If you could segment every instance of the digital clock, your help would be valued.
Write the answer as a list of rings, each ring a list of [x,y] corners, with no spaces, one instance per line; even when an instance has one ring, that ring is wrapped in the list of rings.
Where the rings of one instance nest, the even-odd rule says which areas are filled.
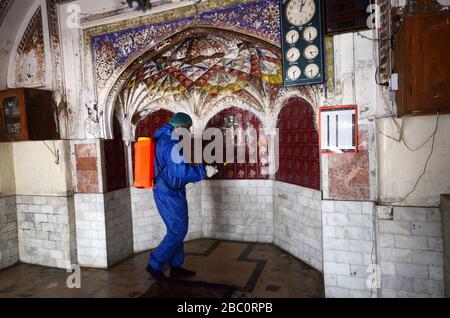
[[[368,29],[368,19],[370,16],[371,9],[370,8],[371,0],[325,0],[325,32],[328,34],[334,34],[338,33]]]

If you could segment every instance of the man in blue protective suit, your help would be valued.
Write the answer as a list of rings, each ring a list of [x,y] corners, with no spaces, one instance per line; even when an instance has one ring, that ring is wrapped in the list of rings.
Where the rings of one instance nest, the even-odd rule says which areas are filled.
[[[168,124],[163,125],[155,134],[153,138],[156,142],[155,151],[155,182],[153,194],[157,208],[167,228],[167,232],[163,240],[154,252],[150,254],[147,270],[156,281],[168,280],[163,271],[164,266],[170,265],[170,278],[176,278],[195,275],[196,273],[180,266],[184,263],[184,239],[188,231],[188,206],[186,196],[186,184],[203,180],[206,176],[210,177],[217,173],[217,169],[211,166],[205,166],[201,164],[187,164],[179,150],[179,138],[177,132],[180,128],[190,129],[192,122],[190,116],[184,113],[176,113]]]

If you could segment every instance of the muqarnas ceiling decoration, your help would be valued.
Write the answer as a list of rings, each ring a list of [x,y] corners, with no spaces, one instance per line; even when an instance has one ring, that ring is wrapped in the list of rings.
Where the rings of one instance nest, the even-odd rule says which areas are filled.
[[[196,108],[191,111],[202,117],[221,98],[233,95],[258,109],[263,111],[272,104],[282,83],[281,64],[280,57],[274,52],[257,44],[250,43],[236,38],[231,38],[215,35],[200,35],[195,37],[188,38],[153,58],[132,74],[123,87],[118,97],[116,111],[130,117],[137,114],[133,120],[133,124],[143,117],[152,109],[157,108],[163,104],[179,103],[185,101]]]
[[[31,86],[43,86],[45,82],[45,59],[44,40],[41,8],[39,7],[31,19],[23,35],[17,50],[16,61],[16,87]]]

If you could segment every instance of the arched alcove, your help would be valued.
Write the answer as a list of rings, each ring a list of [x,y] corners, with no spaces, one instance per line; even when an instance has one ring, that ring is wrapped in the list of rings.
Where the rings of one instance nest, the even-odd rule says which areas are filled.
[[[212,128],[217,128],[221,130],[224,136],[223,155],[225,164],[218,164],[219,173],[212,178],[215,179],[268,179],[267,173],[264,173],[263,169],[267,169],[267,162],[261,160],[260,152],[262,147],[267,148],[267,140],[263,131],[264,127],[260,119],[253,112],[236,107],[229,107],[214,115],[208,122],[205,129]],[[240,129],[244,136],[234,135],[233,157],[235,161],[231,163],[225,162],[226,157],[225,134],[226,129]],[[236,160],[239,146],[240,138],[245,152],[245,162],[240,163]],[[204,142],[205,145],[209,142]]]
[[[284,104],[279,113],[277,121],[277,127],[279,131],[279,168],[276,176],[276,180],[285,182],[313,189],[320,190],[320,161],[318,145],[318,133],[314,122],[315,114],[311,105],[303,99],[299,98],[290,98]]]
[[[280,48],[238,32],[198,28],[178,33],[136,59],[120,77],[110,95],[124,131],[124,137],[131,141],[141,137],[151,137],[158,128],[168,122],[173,112],[186,112],[193,118],[195,134],[202,133],[205,129],[213,127],[221,129],[236,125],[245,131],[248,126],[256,129],[258,141],[254,150],[257,154],[256,162],[249,162],[249,148],[245,148],[245,163],[218,164],[220,172],[210,180],[191,185],[186,189],[191,219],[190,237],[206,237],[274,243],[275,238],[282,237],[288,251],[291,246],[305,243],[295,239],[282,231],[287,228],[286,214],[293,215],[297,213],[286,208],[278,211],[276,206],[293,206],[282,201],[293,196],[299,198],[295,208],[305,208],[306,213],[316,214],[320,201],[319,191],[311,189],[320,189],[319,158],[313,147],[317,140],[312,103],[317,109],[317,91],[311,87],[282,88],[282,82]],[[148,190],[132,189],[131,194],[133,209],[133,234],[136,251],[158,243],[158,239],[163,233],[162,224]],[[285,162],[298,169],[289,172],[299,177],[292,179],[279,172],[275,181],[265,172],[266,163],[261,161],[260,149],[271,145],[264,135],[265,144],[261,143],[260,128],[267,134],[277,125],[277,117],[284,142],[284,136],[296,133],[297,162],[285,156],[289,150],[284,151],[280,159],[282,169],[286,169]],[[309,217],[301,225],[321,236],[321,229],[308,223]],[[297,128],[288,121],[300,121]],[[131,148],[129,152],[130,164],[133,156]],[[314,209],[306,210],[308,204],[313,205]],[[302,257],[296,249],[294,255]],[[321,254],[318,249],[312,253]],[[204,141],[203,147],[210,141]],[[235,145],[234,154],[238,153]]]

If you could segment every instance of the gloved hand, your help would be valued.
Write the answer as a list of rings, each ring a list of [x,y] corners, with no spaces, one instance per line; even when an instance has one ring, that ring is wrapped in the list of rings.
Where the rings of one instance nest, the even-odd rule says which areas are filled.
[[[206,174],[208,178],[210,178],[216,174],[218,173],[218,169],[212,166],[209,165],[205,167],[206,171]]]

